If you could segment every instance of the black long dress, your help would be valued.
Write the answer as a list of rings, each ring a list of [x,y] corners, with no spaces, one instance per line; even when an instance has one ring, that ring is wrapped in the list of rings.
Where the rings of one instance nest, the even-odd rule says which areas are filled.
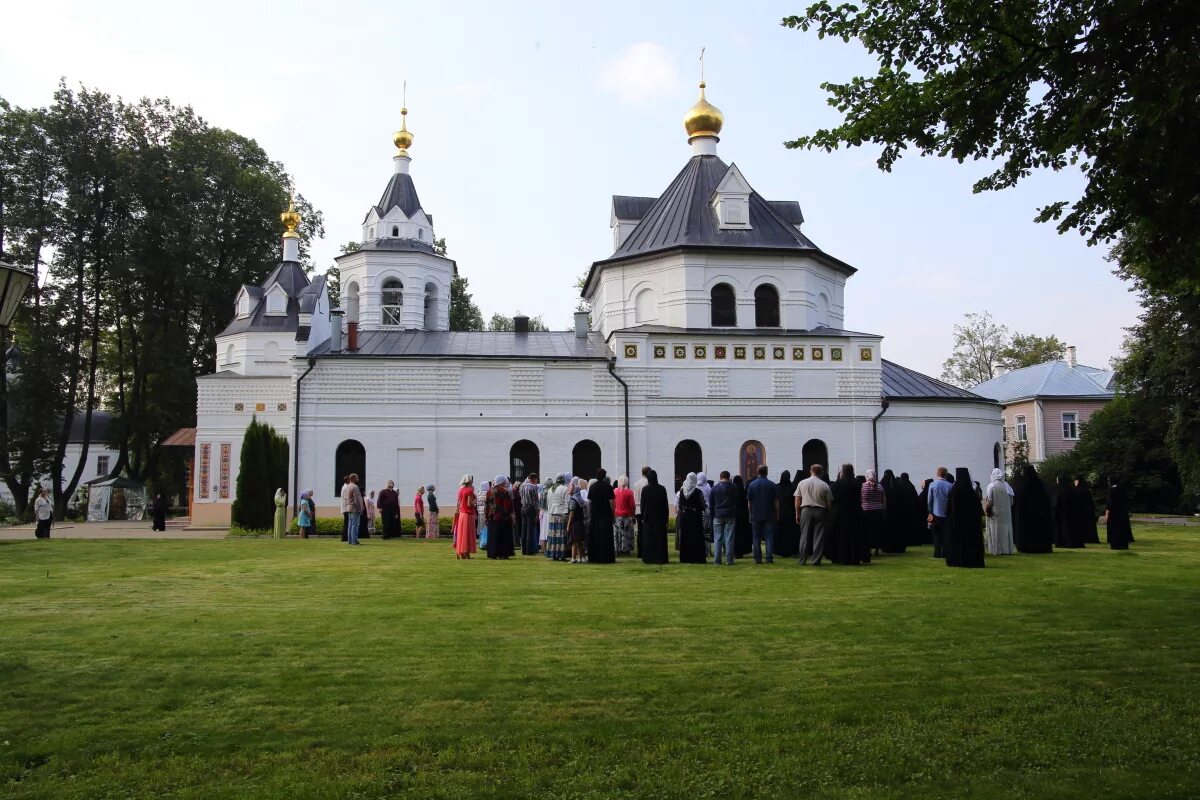
[[[1050,499],[1040,478],[1032,465],[1026,465],[1023,470],[1022,479],[1019,486],[1015,488],[1015,521],[1014,531],[1017,550],[1022,553],[1053,553],[1053,519]]]
[[[914,513],[914,524],[915,528],[913,537],[910,541],[910,545],[927,545],[932,543],[932,534],[928,520],[929,513],[928,506],[928,500],[929,488],[933,482],[932,478],[925,480],[922,488],[918,495],[917,506]]]
[[[946,530],[946,540],[944,544],[946,566],[980,568],[985,566],[982,526],[983,522],[983,510],[966,468],[958,468],[955,482],[949,496]]]
[[[1077,503],[1077,494],[1066,476],[1060,476],[1057,481],[1056,491],[1052,505],[1052,513],[1054,524],[1054,546],[1064,548],[1080,548],[1084,546],[1082,532],[1077,526],[1078,514],[1076,509]]]
[[[749,516],[745,483],[740,475],[733,477],[733,483],[736,489],[734,501],[736,505],[733,549],[735,557],[740,558],[750,554],[752,547],[752,528]]]
[[[665,564],[669,562],[669,554],[667,530],[669,517],[669,503],[666,488],[659,484],[655,472],[651,471],[647,476],[648,484],[643,488],[641,497],[642,517],[641,539],[639,549],[643,563],[650,564]]]
[[[799,551],[799,529],[795,521],[793,493],[795,489],[790,473],[786,470],[781,473],[776,489],[779,506],[779,518],[776,524],[773,555],[784,557],[797,555]]]
[[[1090,487],[1084,478],[1078,478],[1076,484],[1076,504],[1075,509],[1077,516],[1076,524],[1081,533],[1083,544],[1100,544],[1098,533],[1097,512],[1095,503]]]
[[[507,559],[514,555],[513,524],[513,507],[512,496],[506,487],[500,486],[490,490],[485,505],[487,518],[488,540],[486,551],[487,559]]]
[[[1106,511],[1106,533],[1108,544],[1112,550],[1127,550],[1130,543],[1133,539],[1129,515],[1128,503],[1124,488],[1120,485],[1114,484],[1109,487]]]
[[[152,530],[157,531],[166,531],[165,522],[168,507],[168,501],[161,495],[157,495],[152,505]]]
[[[696,487],[688,497],[680,496],[677,523],[680,559],[680,563],[705,563],[708,559],[703,524],[703,515],[705,504],[703,493]]]
[[[906,552],[908,529],[910,525],[909,509],[902,485],[890,469],[885,471],[881,484],[884,489],[886,501],[885,528],[882,548],[884,552],[893,554]]]
[[[588,490],[588,502],[591,510],[588,537],[588,559],[590,563],[602,563],[607,564],[616,562],[614,535],[614,515],[611,503],[615,497],[613,488],[606,478],[596,481]]]
[[[856,478],[839,478],[831,487],[834,498],[834,515],[825,547],[825,551],[834,563],[849,565],[863,563],[863,556],[869,563],[869,547],[862,527],[861,490]]]

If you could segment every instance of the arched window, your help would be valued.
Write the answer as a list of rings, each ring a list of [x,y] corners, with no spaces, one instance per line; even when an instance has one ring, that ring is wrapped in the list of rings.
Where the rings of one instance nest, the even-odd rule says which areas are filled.
[[[728,283],[720,283],[713,286],[710,293],[711,309],[711,326],[716,327],[732,327],[737,325],[736,306],[735,294],[733,289]]]
[[[277,342],[273,341],[269,341],[264,346],[262,358],[262,362],[276,362],[280,360],[279,346]]]
[[[582,440],[575,445],[572,451],[572,472],[575,477],[587,480],[594,478],[601,467],[601,450],[598,444],[591,440]]]
[[[346,318],[347,322],[357,322],[359,319],[359,285],[355,282],[351,282],[347,288],[346,302],[347,310]]]
[[[424,312],[424,326],[425,330],[435,330],[437,317],[437,303],[438,301],[436,284],[430,282],[425,285]]]
[[[701,447],[695,440],[681,440],[676,446],[674,453],[674,464],[675,492],[682,484],[683,480],[689,472],[703,472],[703,460]]]
[[[399,230],[398,226],[393,226],[392,229],[392,237],[399,237]]]
[[[750,440],[743,443],[740,449],[739,458],[739,466],[743,480],[748,482],[756,478],[759,466],[766,464],[765,448],[759,441]]]
[[[424,229],[419,228],[418,231],[418,237],[420,240],[424,240]]]
[[[825,292],[821,292],[818,297],[818,315],[817,326],[830,327],[831,317],[831,303],[829,297]]]
[[[755,321],[756,327],[780,327],[779,298],[778,292],[774,286],[769,284],[762,284],[756,288],[754,293],[755,305]]]
[[[635,298],[635,323],[643,323],[651,321],[657,318],[657,311],[653,290],[646,288],[638,292]]]
[[[334,495],[339,497],[344,477],[352,473],[358,475],[358,486],[362,489],[367,485],[366,472],[366,455],[364,446],[358,440],[345,440],[337,446],[335,453]]]
[[[995,442],[993,449],[993,456],[994,468],[1001,468],[1002,464],[1002,457],[1001,455],[1002,451],[1000,442]]]
[[[401,281],[395,278],[389,278],[382,284],[381,301],[381,324],[385,326],[400,326],[402,322],[403,294],[403,285]]]
[[[235,363],[235,350],[234,345],[230,344],[226,348],[223,366],[227,365],[231,365]]]
[[[375,239],[376,235],[376,230],[375,226],[372,226],[369,230],[369,238],[371,239]]]
[[[531,474],[538,474],[540,470],[540,452],[536,444],[528,440],[520,440],[511,445],[509,457],[510,461],[509,474],[510,479],[514,481],[523,480]]]
[[[827,482],[831,480],[833,471],[829,462],[827,447],[823,440],[813,439],[805,443],[802,449],[803,475],[808,475],[812,464],[821,464],[825,471],[824,477]]]

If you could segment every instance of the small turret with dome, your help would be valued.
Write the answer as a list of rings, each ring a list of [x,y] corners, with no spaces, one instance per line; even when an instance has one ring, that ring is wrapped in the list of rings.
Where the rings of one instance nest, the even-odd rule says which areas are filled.
[[[719,140],[719,134],[724,124],[724,115],[717,107],[708,102],[705,96],[706,83],[702,80],[699,84],[700,96],[697,102],[689,109],[684,118],[684,126],[689,138],[689,144],[697,137],[709,137]]]
[[[299,261],[299,242],[300,236],[297,229],[301,222],[301,218],[294,205],[294,192],[289,194],[289,200],[288,209],[280,214],[280,218],[286,228],[283,237],[283,261]]]
[[[402,124],[400,130],[396,131],[393,136],[393,141],[398,150],[397,157],[408,157],[408,148],[412,146],[414,138],[413,134],[407,130],[406,119],[408,111],[406,107],[401,107]]]

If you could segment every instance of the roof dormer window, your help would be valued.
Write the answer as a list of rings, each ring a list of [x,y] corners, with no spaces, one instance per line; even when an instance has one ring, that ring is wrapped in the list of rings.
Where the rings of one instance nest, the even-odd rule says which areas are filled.
[[[266,315],[281,316],[286,315],[287,297],[283,290],[276,287],[271,290],[267,295],[266,300]]]
[[[251,311],[249,294],[244,290],[239,293],[236,305],[236,315],[239,319],[243,319],[249,317]]]
[[[391,234],[393,238],[399,238],[399,226],[392,226],[392,230]]]
[[[752,190],[734,163],[728,170],[714,191],[712,198],[712,205],[716,213],[720,229],[750,229],[749,200]]]

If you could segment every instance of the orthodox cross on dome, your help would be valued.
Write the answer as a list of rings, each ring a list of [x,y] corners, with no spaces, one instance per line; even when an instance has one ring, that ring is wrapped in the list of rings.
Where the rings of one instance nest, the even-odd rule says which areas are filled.
[[[693,145],[693,155],[716,155],[715,146],[724,123],[724,116],[719,109],[707,101],[705,96],[704,63],[705,48],[701,47],[700,62],[701,80],[699,84],[700,97],[684,116],[684,124],[689,143]]]
[[[402,122],[401,129],[394,133],[393,140],[397,148],[397,158],[408,158],[408,148],[412,146],[414,138],[413,134],[408,131],[406,123],[407,112],[406,101],[406,81],[404,81],[402,91],[402,106],[401,110]]]

